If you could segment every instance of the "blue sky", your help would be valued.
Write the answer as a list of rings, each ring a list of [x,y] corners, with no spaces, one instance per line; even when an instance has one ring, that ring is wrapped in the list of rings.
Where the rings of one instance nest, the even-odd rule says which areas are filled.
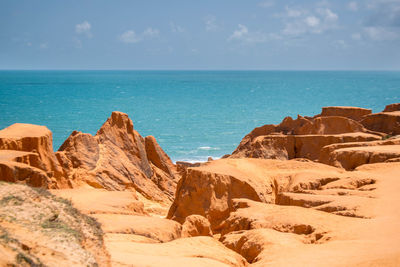
[[[349,1],[337,0],[303,1],[249,0],[157,1],[153,0],[139,1],[82,0],[78,1],[45,0],[41,1],[0,0],[0,69],[246,69],[287,70],[400,70],[400,0],[367,0]]]

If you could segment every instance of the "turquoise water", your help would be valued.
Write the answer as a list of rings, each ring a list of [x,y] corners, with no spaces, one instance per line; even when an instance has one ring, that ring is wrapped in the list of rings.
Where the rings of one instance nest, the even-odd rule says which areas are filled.
[[[339,105],[372,108],[374,112],[381,111],[386,104],[400,102],[400,72],[300,71],[0,71],[0,129],[16,122],[46,125],[53,133],[54,146],[56,150],[74,129],[94,134],[114,110],[128,113],[134,124],[135,129],[144,136],[153,134],[173,160],[205,160],[208,156],[219,157],[234,150],[244,135],[257,126],[269,123],[279,123],[285,116],[312,115],[319,113],[322,106]]]

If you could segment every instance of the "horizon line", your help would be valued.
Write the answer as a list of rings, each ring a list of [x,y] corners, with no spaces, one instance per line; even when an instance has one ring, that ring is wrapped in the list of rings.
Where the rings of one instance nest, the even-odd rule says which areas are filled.
[[[144,69],[87,69],[80,69],[78,68],[74,69],[70,68],[50,69],[42,68],[44,69],[11,69],[13,68],[8,69],[4,69],[0,68],[0,71],[357,71],[361,72],[366,71],[391,71],[396,72],[400,71],[400,69]]]

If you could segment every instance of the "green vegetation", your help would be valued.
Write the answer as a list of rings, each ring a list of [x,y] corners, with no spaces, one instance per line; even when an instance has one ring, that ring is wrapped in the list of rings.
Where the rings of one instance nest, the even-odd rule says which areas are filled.
[[[6,205],[10,205],[17,206],[22,205],[24,201],[21,197],[12,195],[8,195],[10,196],[3,197],[0,201],[0,205],[4,206]]]

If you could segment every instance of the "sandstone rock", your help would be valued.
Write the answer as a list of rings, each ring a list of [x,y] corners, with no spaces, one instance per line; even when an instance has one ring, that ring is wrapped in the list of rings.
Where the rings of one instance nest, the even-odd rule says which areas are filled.
[[[400,111],[400,103],[396,103],[392,104],[386,105],[385,110],[384,108],[383,112],[387,112]]]
[[[349,133],[362,132],[366,132],[366,129],[359,123],[353,120],[344,117],[334,116],[327,117],[318,117],[313,120],[311,124],[307,124],[296,130],[295,134],[300,135],[312,135],[310,134],[319,135],[331,135]]]
[[[257,202],[247,199],[232,199],[232,211],[227,219],[223,222],[221,234],[224,235],[236,231],[256,229],[265,228],[274,230],[285,233],[290,233],[298,235],[302,235],[304,242],[311,243],[320,242],[324,242],[335,237],[333,230],[339,226],[353,223],[352,218],[345,217],[314,210],[291,206],[282,206]]]
[[[220,232],[220,225],[229,215],[231,208],[231,200],[234,198],[245,198],[266,203],[275,203],[277,197],[280,192],[300,192],[309,189],[317,189],[325,184],[342,178],[346,175],[338,169],[325,165],[311,162],[285,161],[257,159],[246,159],[222,159],[213,161],[196,168],[188,168],[178,185],[175,199],[168,213],[167,217],[183,223],[186,217],[193,214],[198,214],[207,218],[210,222],[213,232]]]
[[[355,147],[375,146],[396,145],[400,145],[400,138],[398,138],[394,137],[386,140],[370,141],[366,142],[356,142],[338,143],[325,146],[322,148],[320,153],[319,160],[322,163],[340,167],[340,165],[336,165],[333,159],[333,155],[332,154],[335,150],[344,148]]]
[[[394,111],[392,112],[383,112],[371,114],[367,116],[362,120],[360,122],[364,127],[370,130],[385,133],[389,135],[399,135],[400,133],[400,111]]]
[[[211,230],[209,221],[204,217],[200,215],[191,215],[187,217],[186,218],[182,226],[182,237],[207,236],[212,236],[212,232]]]
[[[363,164],[368,164],[375,163],[384,162],[390,159],[400,157],[400,145],[384,145],[380,146],[364,146],[343,148],[337,149],[332,152],[328,161],[329,164],[334,166],[341,167],[347,170],[352,170]]]
[[[216,240],[211,237],[199,236],[200,237],[182,238],[166,243],[156,244],[116,241],[106,242],[106,247],[110,252],[112,261],[116,264],[121,265],[148,266],[198,266],[207,267],[214,266],[219,267],[234,266],[236,267],[247,266],[246,260],[241,256],[235,252],[227,248]]]
[[[65,181],[63,171],[54,155],[52,143],[52,132],[44,126],[41,126],[29,124],[16,123],[0,131],[0,150],[12,150],[36,153],[39,156],[34,159],[30,155],[31,160],[24,162],[30,163],[32,160],[33,166],[43,170],[49,178],[54,177],[56,178],[56,184],[53,186],[62,187],[67,187],[69,186],[66,180]]]
[[[348,134],[325,135],[272,135],[260,136],[253,139],[249,139],[245,137],[229,158],[240,158],[244,157],[274,159],[284,159],[305,158],[313,160],[317,160],[320,156],[320,152],[323,147],[331,144],[353,142],[358,142],[380,140],[380,136],[366,133],[346,133]]]
[[[259,136],[252,139],[247,138],[242,140],[238,147],[235,150],[229,158],[242,158],[244,157],[251,158],[280,159],[280,160],[287,159],[291,159],[295,157],[295,136],[289,135],[267,135],[263,136]]]
[[[35,187],[53,188],[57,188],[57,183],[50,178],[48,176],[43,170],[25,164],[9,161],[0,161],[0,180],[3,181],[15,183],[20,183],[29,185]]]
[[[76,186],[85,183],[98,188],[104,188],[110,190],[122,190],[133,188],[146,197],[154,200],[168,202],[172,197],[176,187],[177,171],[169,158],[163,150],[158,145],[154,137],[143,138],[138,132],[134,130],[132,121],[128,117],[128,115],[120,112],[113,112],[110,118],[104,123],[95,136],[79,132],[74,131],[62,145],[56,155],[72,183]]]
[[[92,216],[98,220],[101,223],[103,231],[106,233],[129,234],[133,234],[142,236],[161,242],[168,242],[175,239],[181,237],[182,226],[178,223],[174,221],[166,219],[147,216],[130,215],[116,214],[93,214]]]
[[[300,248],[303,244],[303,238],[299,235],[288,233],[283,233],[272,229],[262,228],[243,231],[236,231],[223,236],[220,240],[225,246],[240,254],[250,263],[268,260],[271,254],[279,254],[288,249],[289,248]]]
[[[363,117],[372,113],[372,110],[363,108],[355,107],[334,106],[330,106],[332,107],[323,107],[320,116],[337,116],[349,118],[356,121],[360,121]]]
[[[82,212],[89,215],[92,214],[113,214],[136,215],[147,215],[144,209],[144,203],[138,199],[138,197],[134,191],[110,191],[103,189],[85,188],[80,188],[51,190],[51,193],[57,196],[70,200],[76,208],[77,208]]]
[[[313,160],[319,159],[321,150],[324,147],[331,144],[341,143],[356,142],[362,142],[379,140],[382,138],[377,135],[365,133],[346,133],[348,134],[328,135],[311,135],[295,136],[295,147],[296,151],[295,158],[305,158]]]

